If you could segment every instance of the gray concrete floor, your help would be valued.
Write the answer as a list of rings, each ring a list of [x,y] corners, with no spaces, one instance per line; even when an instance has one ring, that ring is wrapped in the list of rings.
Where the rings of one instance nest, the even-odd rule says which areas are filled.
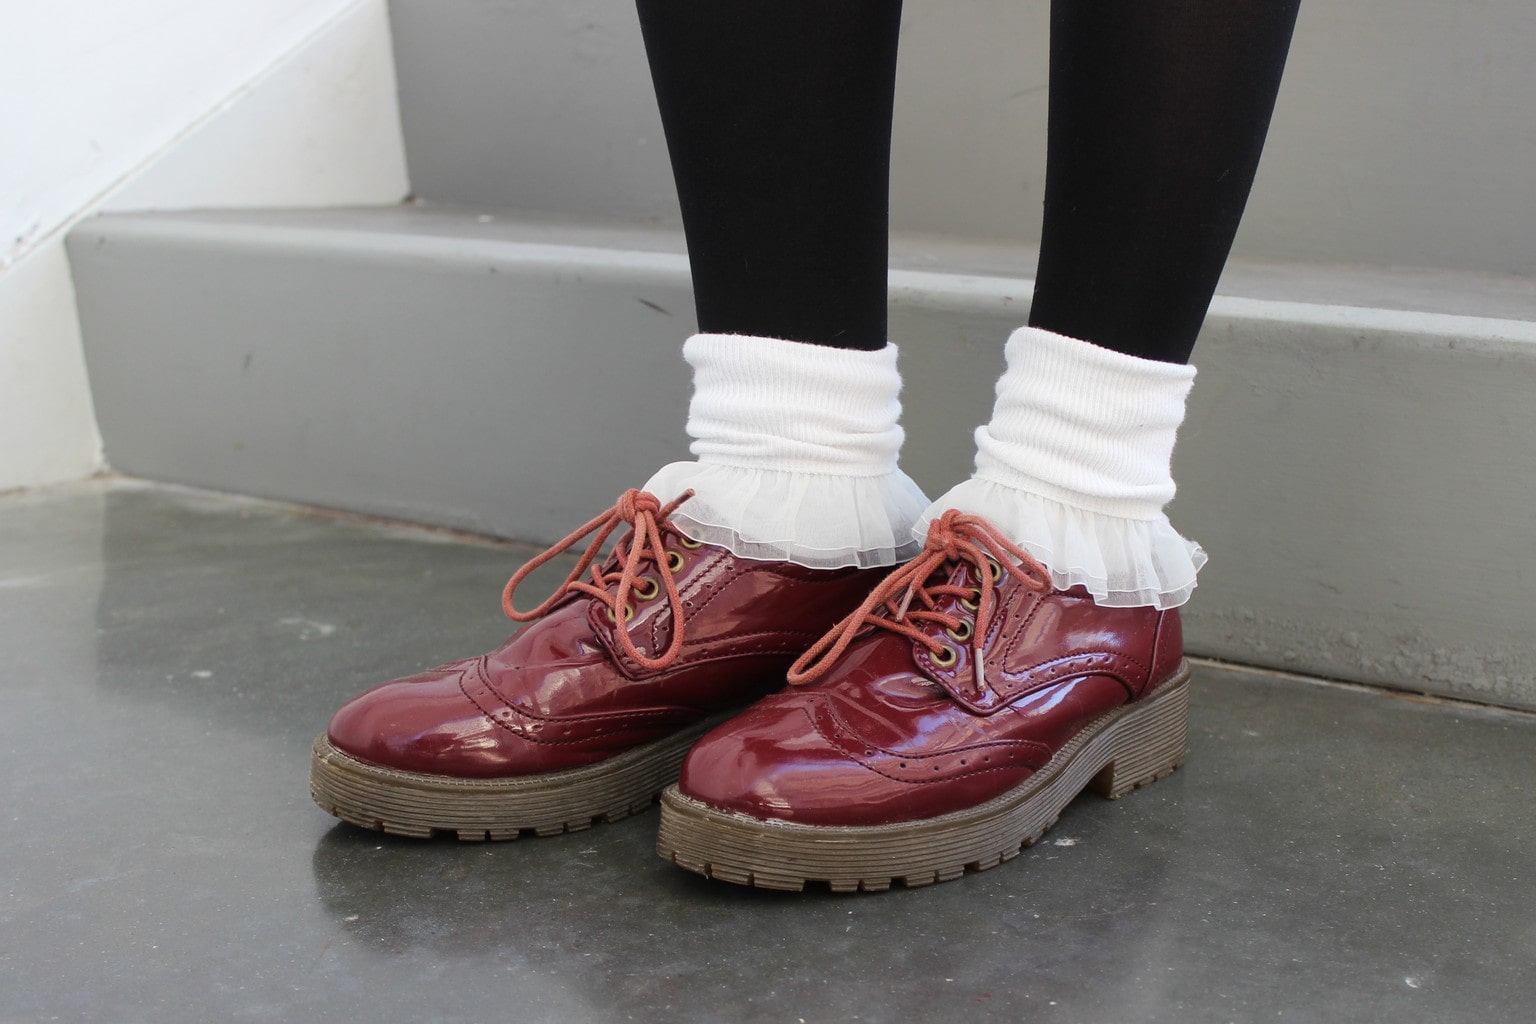
[[[1530,812],[1536,718],[1207,666],[1197,672],[1191,760],[1173,777],[1116,803],[1081,797],[1042,843],[999,869],[930,888],[868,896],[780,895],[716,884],[670,867],[652,854],[655,813],[561,837],[492,845],[397,840],[336,823],[308,801],[307,749],[336,704],[373,682],[491,646],[509,630],[496,603],[499,586],[527,551],[330,518],[253,502],[117,480],[0,497],[0,793],[0,1021],[140,1021],[934,1021],[1530,1021],[1536,992],[1536,824]]]

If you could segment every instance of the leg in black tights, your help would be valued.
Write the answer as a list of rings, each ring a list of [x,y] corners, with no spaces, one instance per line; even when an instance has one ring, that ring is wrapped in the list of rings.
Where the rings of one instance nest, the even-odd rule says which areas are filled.
[[[1294,25],[1298,0],[1053,0],[1046,194],[1040,258],[1030,324],[1136,356],[1171,362],[1187,362],[1229,251],[1257,168]]]
[[[700,328],[708,332],[756,334],[844,347],[877,348],[884,344],[890,118],[900,6],[896,0],[638,0],[641,22],[676,179],[690,252]],[[1257,167],[1300,0],[1055,0],[1052,9],[1049,152],[1041,252],[1031,324],[1148,359],[1186,362],[1233,240]]]
[[[896,0],[638,0],[640,20],[676,181],[688,245],[700,330],[711,333],[749,334],[849,348],[878,349],[886,343],[888,183],[892,97],[901,4]]]

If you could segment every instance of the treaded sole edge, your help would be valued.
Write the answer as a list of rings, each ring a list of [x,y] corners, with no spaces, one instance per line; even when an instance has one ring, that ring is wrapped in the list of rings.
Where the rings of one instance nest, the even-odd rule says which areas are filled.
[[[660,791],[677,779],[682,760],[696,739],[729,715],[716,715],[667,737],[589,766],[508,779],[476,779],[402,771],[372,764],[345,754],[322,733],[312,747],[310,793],[316,804],[335,817],[354,825],[399,836],[425,838],[448,832],[465,841],[512,840],[527,832],[543,836],[588,828],[596,821],[615,821],[647,809]]]
[[[1040,770],[1015,788],[981,805],[933,818],[881,826],[810,826],[717,810],[682,794],[674,784],[662,794],[657,854],[683,869],[734,884],[800,892],[808,882],[824,882],[835,892],[888,890],[895,882],[914,888],[1002,864],[1041,838],[1077,794],[1089,788],[1112,800],[1167,776],[1182,763],[1187,753],[1190,664],[1184,660],[1177,671],[1141,701],[1112,710],[1085,727]]]

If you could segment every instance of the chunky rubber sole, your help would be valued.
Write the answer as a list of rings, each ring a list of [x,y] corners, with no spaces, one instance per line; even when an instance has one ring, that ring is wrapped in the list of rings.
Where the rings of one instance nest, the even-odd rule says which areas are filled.
[[[928,819],[877,826],[811,826],[718,810],[681,794],[674,784],[662,794],[658,855],[689,871],[736,884],[800,892],[808,882],[825,882],[835,892],[888,890],[895,882],[914,887],[957,878],[967,871],[993,868],[1039,840],[1076,795],[1088,788],[1112,800],[1168,775],[1181,764],[1187,753],[1189,667],[1187,661],[1143,700],[1112,710],[1085,727],[1042,768],[1019,786],[981,805]]]
[[[323,810],[351,824],[399,836],[425,838],[451,832],[464,841],[512,840],[527,832],[545,836],[588,828],[595,820],[614,821],[648,809],[660,791],[677,779],[684,756],[699,736],[727,717],[720,714],[662,739],[589,766],[535,775],[503,779],[471,779],[396,770],[359,760],[336,748],[323,733],[313,745],[310,788],[313,799]]]

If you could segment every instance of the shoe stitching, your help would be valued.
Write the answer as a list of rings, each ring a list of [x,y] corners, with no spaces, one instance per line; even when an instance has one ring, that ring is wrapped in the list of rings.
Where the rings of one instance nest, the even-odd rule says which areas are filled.
[[[1033,595],[1039,598],[1010,632],[1011,637],[994,661],[998,667],[986,674],[989,684],[985,691],[977,690],[971,701],[992,711],[999,710],[1021,697],[1072,677],[1071,663],[1089,658],[1106,658],[1114,662],[1127,662],[1136,672],[1123,674],[1117,671],[1090,672],[1112,678],[1127,690],[1130,700],[1137,700],[1138,689],[1131,675],[1149,679],[1152,667],[1131,655],[1114,651],[1082,650],[1042,660],[1022,669],[1010,670],[1003,667],[1023,643],[1029,626],[1045,607],[1047,595]],[[1011,603],[1002,609],[988,631],[988,648],[992,638],[1005,631],[1015,606]],[[1028,677],[1046,671],[1046,678],[1032,680]],[[958,686],[960,681],[955,672],[947,675]],[[988,691],[997,699],[997,703],[988,700]],[[974,672],[971,687],[974,691]],[[995,677],[997,684],[989,683]]]
[[[579,723],[621,723],[632,720],[648,723],[678,714],[702,717],[707,711],[679,706],[671,709],[662,708],[625,712],[602,712],[579,716],[544,716],[521,707],[509,700],[489,679],[483,671],[483,658],[476,662],[478,680],[485,689],[502,700],[502,710],[508,711],[531,723],[536,723],[533,731],[548,725],[571,725]],[[499,711],[489,708],[465,686],[466,673],[460,673],[458,681],[460,692],[484,715],[497,726],[526,741],[543,745],[572,745],[584,743],[597,736],[610,735],[623,730],[601,728],[589,731],[585,736],[568,739],[543,739],[527,729],[514,728],[505,721]]]
[[[875,749],[878,754],[897,762],[915,761],[927,764],[936,758],[956,758],[969,751],[1024,749],[1044,759],[1038,764],[1031,764],[1027,761],[990,767],[967,767],[962,771],[940,772],[933,778],[909,778],[895,774],[872,763],[829,734],[809,707],[802,707],[813,727],[828,745],[853,762],[892,781],[910,785],[929,785],[993,772],[1023,769],[1034,772],[1054,754],[1046,744],[1024,739],[1010,740],[1004,739],[983,741],[946,751],[926,754],[904,754],[865,741],[865,749]],[[860,734],[825,701],[819,703],[823,713],[845,732],[854,736]]]
[[[699,582],[701,590],[692,595],[696,601],[688,618],[695,618],[727,588],[731,583],[753,571],[751,567],[735,563],[724,578],[709,583]],[[701,561],[701,568],[693,575],[692,583],[706,569],[715,564],[729,559],[729,552],[722,549],[712,553],[708,559]]]
[[[685,611],[682,624],[685,628],[688,621],[692,621],[735,581],[753,570],[737,563],[724,578],[708,583],[698,582],[699,590],[691,593],[687,586],[679,591]],[[689,584],[695,584],[708,568],[727,559],[730,554],[724,549],[710,553],[706,558],[700,560],[699,566],[690,576]],[[660,647],[660,630],[665,616],[657,615],[650,624],[650,646],[653,651]],[[691,642],[685,636],[677,657],[683,657]],[[624,663],[638,665],[637,661],[627,658]],[[615,630],[622,628],[621,624],[615,624]]]
[[[1141,688],[1141,693],[1145,693],[1154,683],[1153,677],[1154,671],[1160,660],[1165,642],[1164,627],[1167,620],[1167,612],[1159,612],[1153,630],[1153,642],[1150,661],[1146,673],[1146,681]],[[1133,693],[1132,699],[1137,700],[1141,694]]]
[[[1150,678],[1150,667],[1135,657],[1118,651],[1081,651],[1044,660],[1022,670],[1012,672],[998,670],[1002,685],[994,689],[995,693],[1007,703],[1044,687],[1078,676],[1099,675],[1114,679],[1127,689],[1132,700],[1136,699],[1136,687],[1129,675]],[[1092,665],[1091,660],[1106,660],[1110,667],[1086,671]],[[1090,662],[1081,670],[1075,670],[1073,662]],[[1134,672],[1124,674],[1121,662],[1128,663]],[[1028,677],[1042,672],[1044,678],[1033,681]]]
[[[1009,658],[1020,646],[1031,622],[1038,616],[1045,604],[1044,595],[1034,595],[1041,599],[1035,600],[1008,642],[1004,650],[1000,652],[998,663],[998,671],[1003,674],[1005,678],[1009,674],[1004,667],[1007,663]],[[1008,617],[1008,608],[999,618],[1006,621]]]

